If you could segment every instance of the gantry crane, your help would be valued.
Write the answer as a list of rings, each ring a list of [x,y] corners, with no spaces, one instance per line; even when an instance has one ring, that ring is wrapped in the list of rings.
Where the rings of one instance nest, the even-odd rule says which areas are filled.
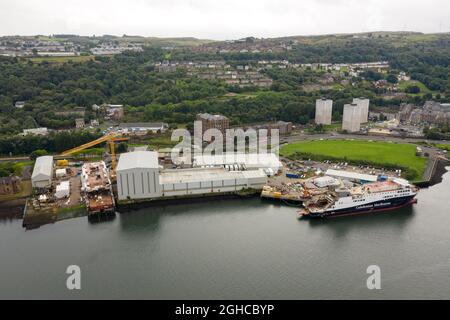
[[[116,173],[116,167],[117,159],[116,161],[115,143],[118,142],[127,141],[130,139],[114,133],[113,134],[109,134],[102,137],[96,140],[89,142],[85,144],[66,151],[61,154],[61,156],[70,156],[76,153],[95,146],[105,142],[109,145],[111,153],[111,178],[115,179]]]

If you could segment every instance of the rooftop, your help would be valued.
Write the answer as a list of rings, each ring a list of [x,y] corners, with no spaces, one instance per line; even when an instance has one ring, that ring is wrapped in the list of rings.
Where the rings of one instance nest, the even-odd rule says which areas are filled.
[[[227,120],[228,118],[222,115],[213,115],[206,113],[202,113],[204,114],[199,114],[198,117],[209,120]]]
[[[120,127],[123,128],[163,128],[169,126],[165,123],[159,122],[155,123],[124,123],[120,124]]]
[[[327,176],[332,176],[344,178],[357,179],[364,181],[374,182],[378,180],[378,177],[374,175],[363,174],[355,172],[337,170],[329,169],[326,173]]]
[[[125,153],[120,156],[117,168],[117,172],[125,170],[135,169],[138,168],[142,169],[146,168],[151,169],[159,169],[158,152],[146,151],[134,151],[136,152]]]
[[[194,157],[194,164],[197,166],[225,165],[244,164],[248,167],[265,168],[281,168],[282,166],[277,155],[273,153],[254,153],[250,154],[238,153],[227,153],[220,155],[202,155]]]
[[[32,175],[32,179],[33,179],[40,175],[50,176],[51,177],[52,176],[53,164],[53,157],[51,156],[45,156],[41,157],[37,157],[34,168]]]
[[[211,181],[228,180],[240,179],[261,178],[265,178],[267,177],[263,170],[241,171],[227,171],[223,168],[197,168],[195,169],[186,169],[166,170],[161,172],[160,177],[160,184],[170,184],[183,183],[204,182]]]

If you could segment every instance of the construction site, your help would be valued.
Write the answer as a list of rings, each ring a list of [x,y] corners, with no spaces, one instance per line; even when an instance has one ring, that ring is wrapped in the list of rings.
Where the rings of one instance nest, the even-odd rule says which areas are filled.
[[[401,177],[401,170],[388,170],[364,166],[356,166],[343,163],[291,160],[286,158],[281,160],[274,154],[229,154],[206,156],[193,155],[190,164],[179,165],[172,163],[171,154],[167,150],[157,151],[147,151],[147,147],[135,147],[133,151],[116,154],[116,143],[129,142],[130,138],[118,133],[110,133],[98,139],[54,156],[37,157],[32,176],[33,193],[27,202],[24,214],[24,225],[44,224],[82,215],[93,217],[115,214],[117,208],[139,205],[143,203],[229,195],[259,195],[264,199],[281,201],[290,205],[299,206],[310,198],[326,193],[328,187],[326,179],[339,179],[349,184],[373,183],[385,177]],[[81,152],[100,145],[106,145],[105,153],[98,159],[87,161],[81,161],[75,156]]]
[[[342,179],[351,183],[360,183],[374,182],[385,177],[401,177],[402,170],[391,170],[366,166],[356,166],[343,162],[336,163],[329,161],[317,162],[319,161],[306,161],[283,159],[283,167],[278,174],[270,178],[268,183],[263,189],[261,196],[263,199],[280,201],[292,205],[300,205],[311,197],[325,193],[326,189],[323,185],[327,177],[331,178]]]
[[[78,216],[114,213],[115,203],[112,188],[115,177],[116,158],[115,147],[116,142],[128,141],[128,138],[120,137],[114,134],[110,134],[78,147],[64,152],[60,155],[39,157],[36,161],[31,179],[33,190],[32,195],[27,201],[25,206],[23,223],[26,227],[54,222]],[[105,161],[84,162],[76,160],[75,155],[80,152],[105,143],[109,149],[107,155],[111,163],[109,169]]]
[[[24,215],[24,226],[50,223],[82,215],[93,217],[115,214],[116,208],[146,202],[173,200],[229,195],[259,195],[262,189],[268,184],[269,178],[277,175],[281,171],[283,164],[272,154],[226,154],[222,156],[214,156],[210,163],[205,163],[205,159],[192,159],[191,165],[176,165],[171,162],[171,153],[165,152],[146,151],[147,147],[134,147],[135,151],[116,154],[116,143],[126,142],[130,139],[118,133],[111,133],[96,140],[64,152],[59,155],[38,157],[34,166],[32,180],[33,192],[26,205]],[[86,150],[106,144],[106,151],[100,159],[81,161],[76,155]]]

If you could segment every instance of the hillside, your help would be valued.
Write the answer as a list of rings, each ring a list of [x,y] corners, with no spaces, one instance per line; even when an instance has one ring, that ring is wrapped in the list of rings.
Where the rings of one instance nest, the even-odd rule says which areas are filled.
[[[430,34],[395,32],[375,32],[366,34],[310,36],[300,36],[269,39],[248,38],[234,41],[213,42],[191,38],[148,38],[136,36],[122,36],[82,37],[73,35],[39,36],[29,38],[36,42],[47,41],[54,43],[67,41],[93,48],[105,43],[146,43],[136,51],[129,51],[126,44],[122,53],[105,55],[83,52],[75,57],[0,57],[0,134],[9,135],[20,133],[24,129],[38,127],[53,129],[70,129],[74,127],[74,118],[68,115],[73,108],[84,107],[86,120],[102,119],[102,115],[91,109],[92,105],[106,103],[125,105],[125,121],[163,121],[175,126],[191,124],[199,112],[219,113],[228,116],[233,125],[282,120],[304,125],[313,121],[315,99],[326,96],[334,100],[333,121],[341,121],[343,106],[354,97],[367,96],[375,110],[398,110],[401,103],[422,105],[428,100],[447,102],[450,95],[450,34]],[[388,61],[387,70],[360,69],[355,63]],[[347,64],[343,69],[326,69],[316,66],[320,64],[343,63]],[[25,101],[25,108],[14,108],[17,101]],[[17,37],[3,37],[3,42],[12,43]],[[400,74],[406,74],[411,80],[399,80]],[[384,87],[378,86],[377,81],[385,82]],[[229,76],[243,79],[239,83]],[[211,68],[211,61],[217,64]]]

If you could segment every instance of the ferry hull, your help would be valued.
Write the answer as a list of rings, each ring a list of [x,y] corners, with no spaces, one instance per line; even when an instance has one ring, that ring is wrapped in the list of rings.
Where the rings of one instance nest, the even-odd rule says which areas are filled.
[[[310,213],[306,215],[303,215],[303,217],[312,218],[332,218],[355,215],[374,213],[395,210],[409,205],[417,202],[414,196],[408,196],[406,197],[396,198],[383,200],[359,206],[337,210],[324,212],[320,213]]]

